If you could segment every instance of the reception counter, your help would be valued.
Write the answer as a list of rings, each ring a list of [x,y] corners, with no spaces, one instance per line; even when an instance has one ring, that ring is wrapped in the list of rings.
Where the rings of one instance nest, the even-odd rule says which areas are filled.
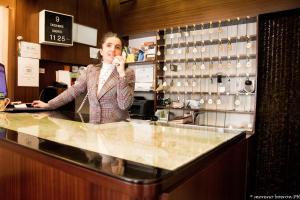
[[[95,199],[107,200],[124,199],[172,199],[176,200],[185,199],[243,199],[245,194],[246,152],[245,132],[220,128],[172,125],[140,120],[134,120],[105,124],[97,124],[83,123],[88,121],[88,116],[53,111],[41,113],[0,113],[0,195],[2,200],[27,199],[78,199],[82,200]]]

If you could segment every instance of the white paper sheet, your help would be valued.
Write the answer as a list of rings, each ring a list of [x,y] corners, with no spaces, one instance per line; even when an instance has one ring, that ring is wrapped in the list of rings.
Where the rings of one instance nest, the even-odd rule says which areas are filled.
[[[149,83],[153,83],[154,76],[153,71],[153,69],[154,65],[137,65],[136,67],[135,65],[135,70],[136,82]]]
[[[39,85],[39,60],[37,59],[28,58],[18,57],[18,86],[34,87],[38,87]]]
[[[136,82],[135,85],[135,91],[149,91],[153,90],[153,84],[151,83],[146,83]]]
[[[97,46],[97,32],[98,30],[94,28],[90,27],[75,23],[73,23],[73,41],[79,43],[86,44],[92,46]]]
[[[41,49],[40,44],[33,43],[21,41],[20,44],[20,53],[19,51],[20,55],[18,55],[22,57],[33,58],[40,59],[41,57]]]
[[[100,49],[99,48],[95,48],[91,47],[89,48],[90,54],[90,58],[98,59],[98,53]]]
[[[69,88],[71,85],[71,78],[70,73],[69,71],[59,70],[57,71],[56,72],[56,81],[59,82],[67,84]]]

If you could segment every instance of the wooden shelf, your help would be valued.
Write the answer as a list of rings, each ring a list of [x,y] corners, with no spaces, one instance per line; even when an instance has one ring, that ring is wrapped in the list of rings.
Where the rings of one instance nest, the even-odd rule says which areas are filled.
[[[143,91],[141,90],[136,90],[133,92],[137,92],[144,93],[142,92],[151,93],[153,92],[156,93],[156,91],[152,90]]]
[[[169,44],[157,45],[160,47],[166,47],[167,49],[172,48],[177,48],[178,46],[182,47],[186,47],[186,46],[190,47],[197,46],[195,47],[199,47],[202,45],[202,41],[199,41],[199,40],[194,43],[195,42],[187,42],[189,43],[184,42],[178,43]],[[257,39],[256,35],[251,35],[248,40],[247,36],[241,36],[240,38],[234,37],[230,38],[230,40],[231,44],[243,42],[246,42],[247,40],[252,41],[256,41]],[[204,40],[203,42],[205,46],[210,45],[216,45],[220,43],[220,40],[218,39],[214,39],[212,40]],[[226,45],[228,42],[229,41],[228,38],[221,38],[221,43],[222,45]]]
[[[178,62],[182,63],[189,62],[202,62],[215,61],[219,61],[219,57],[202,57],[204,58],[200,58],[192,59],[193,58],[185,59],[173,59],[159,60],[156,62],[174,63]],[[229,58],[226,56],[220,57],[221,62],[222,61],[226,61],[231,60],[229,61],[236,60],[244,60],[249,58],[250,59],[256,59],[256,54],[251,54],[247,56],[248,55],[241,54],[238,59],[237,56],[230,56],[230,58]]]
[[[171,94],[169,95],[176,94],[200,94],[207,95],[210,93],[208,92],[197,92],[187,91],[189,92],[181,91],[171,91],[173,92],[168,91],[164,92],[163,91],[159,91],[155,93]],[[233,96],[238,95],[235,93],[228,93],[230,94],[223,93],[219,93],[219,94],[216,92],[211,92],[211,95],[215,95],[213,96],[219,95],[226,96],[230,95]],[[247,96],[247,95],[251,96],[256,94],[254,93],[247,93],[249,94],[243,93],[238,93],[239,96],[240,95]]]
[[[163,76],[157,76],[157,78],[184,78],[210,78],[210,76],[210,75],[178,75],[180,76],[176,75],[167,75]],[[256,75],[254,74],[250,74],[247,76],[246,74],[242,74],[238,75],[238,76],[234,74],[230,74],[228,77],[232,78],[237,77],[256,77]],[[213,78],[217,78],[217,75],[215,74],[213,75],[211,75],[212,79]]]
[[[249,130],[248,134],[249,133],[250,134],[252,133],[251,130],[250,131],[248,127],[234,127],[226,126],[222,125],[224,126],[216,125],[208,125],[202,124],[198,125],[191,123],[181,124],[174,122],[171,120],[166,122],[164,121],[158,121],[155,123],[159,124],[168,125],[168,124],[172,126],[178,127],[182,127],[195,129],[196,127],[196,129],[202,126],[208,127],[219,128],[235,129],[236,131],[236,129],[243,130],[247,130],[245,131]]]
[[[228,113],[245,114],[255,114],[255,112],[253,111],[244,111],[228,110],[223,110],[207,109],[200,109],[202,108],[198,109],[184,108],[173,108],[169,106],[157,106],[158,109],[164,109],[175,110],[179,110],[196,111],[211,112]]]
[[[214,22],[210,25],[210,23],[204,23],[203,25],[203,29],[216,28],[220,26],[223,28],[227,26],[238,25],[244,24],[257,22],[257,17],[252,17],[248,18],[242,18],[239,20],[235,19],[231,19],[230,22],[229,22],[225,20],[221,21],[221,23],[220,25],[218,21]],[[191,25],[187,26],[187,28],[186,27],[179,27],[181,32],[187,31],[186,30],[186,28],[188,31],[201,30],[201,24],[197,24],[195,27]],[[159,30],[159,31],[164,33],[165,34],[170,34],[171,32],[171,28],[168,28],[164,30]],[[178,33],[178,28],[172,28],[172,33]]]
[[[234,19],[230,21],[226,20],[221,22],[217,22],[181,27],[176,27],[159,30],[160,40],[156,43],[161,52],[161,56],[156,56],[157,61],[156,70],[156,88],[161,82],[174,80],[174,86],[167,91],[160,91],[156,92],[155,107],[157,109],[177,110],[186,112],[191,111],[208,114],[209,113],[213,115],[219,113],[241,116],[242,115],[246,117],[255,115],[255,111],[243,111],[237,110],[234,106],[232,110],[228,110],[226,106],[213,104],[213,109],[206,109],[202,107],[208,107],[208,104],[200,105],[199,109],[183,108],[171,108],[173,104],[164,106],[156,105],[162,102],[157,100],[166,97],[186,96],[185,98],[191,95],[202,96],[211,95],[215,100],[219,95],[222,98],[234,98],[238,95],[242,98],[251,99],[256,96],[256,91],[253,93],[239,93],[231,92],[227,94],[226,92],[221,93],[216,92],[201,92],[199,83],[197,81],[197,86],[193,87],[189,80],[204,79],[204,80],[212,78],[216,79],[220,74],[224,78],[231,78],[236,80],[240,78],[245,79],[249,77],[254,80],[257,76],[257,72],[252,70],[257,68],[257,53],[251,50],[257,44],[258,38],[256,34],[243,33],[243,35],[231,37],[230,38],[223,36],[206,38],[203,40],[195,37],[200,35],[199,31],[203,30],[207,31],[212,28],[217,28],[220,32],[219,28],[225,29],[229,26],[253,23],[258,21],[256,16],[250,18]],[[229,52],[227,48],[230,45],[246,48],[247,41],[252,43],[252,48],[245,51],[241,51],[235,52],[240,49]],[[186,87],[176,88],[176,80],[181,81],[188,80],[190,85]],[[210,48],[219,48],[219,44],[224,49],[216,49],[220,54],[206,54]],[[190,50],[186,55],[177,53],[178,48],[186,49]],[[170,67],[172,70],[179,69],[171,65],[181,65],[183,69],[185,68],[187,73],[183,70],[179,71],[170,71]],[[197,47],[197,53],[191,55],[191,48]],[[197,64],[196,71],[192,71],[190,64]],[[235,67],[239,60],[242,65],[241,69]],[[223,66],[215,71],[219,62],[222,63]],[[200,69],[201,63],[205,63],[205,70]],[[226,63],[231,63],[230,74]],[[249,59],[251,63],[251,67],[246,67],[246,63],[248,64]],[[200,52],[204,45],[206,53]],[[163,66],[167,66],[168,71],[163,70]],[[189,36],[182,36],[188,31]],[[208,69],[212,70],[215,72],[210,74]],[[170,37],[170,34],[173,34],[173,41]],[[173,53],[169,50],[174,50],[174,54],[170,54]],[[181,113],[176,111],[176,115]],[[251,73],[244,73],[250,71],[251,68]],[[245,108],[240,106],[238,109]],[[183,91],[187,89],[188,87],[189,91]]]
[[[132,65],[142,65],[151,64],[155,64],[158,62],[154,60],[155,61],[142,61],[132,62],[128,62],[125,64]]]

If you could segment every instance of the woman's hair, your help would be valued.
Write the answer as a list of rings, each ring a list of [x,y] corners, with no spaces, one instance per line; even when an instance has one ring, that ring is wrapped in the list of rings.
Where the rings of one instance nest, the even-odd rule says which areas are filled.
[[[107,39],[111,37],[114,37],[120,39],[122,47],[123,49],[123,42],[121,37],[116,33],[110,32],[108,32],[104,34],[101,40],[100,48],[102,48],[102,44],[104,44]],[[102,61],[102,54],[101,56],[100,52],[99,50],[97,56],[100,62]]]

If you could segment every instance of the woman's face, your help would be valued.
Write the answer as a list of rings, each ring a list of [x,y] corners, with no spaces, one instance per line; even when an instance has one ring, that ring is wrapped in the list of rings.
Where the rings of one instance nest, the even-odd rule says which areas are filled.
[[[116,37],[108,37],[102,45],[102,49],[100,49],[100,53],[102,56],[103,62],[111,64],[115,56],[120,56],[122,52],[122,43],[120,39]]]

